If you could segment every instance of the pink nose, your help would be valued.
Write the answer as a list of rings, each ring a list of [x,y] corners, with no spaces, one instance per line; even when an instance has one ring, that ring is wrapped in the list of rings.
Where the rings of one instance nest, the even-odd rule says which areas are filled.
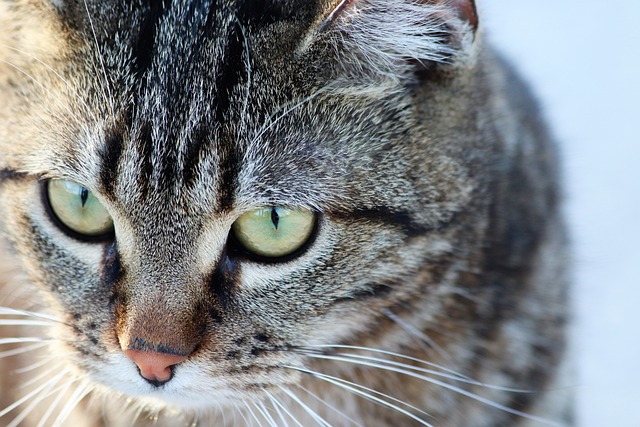
[[[136,350],[124,350],[124,354],[138,366],[141,376],[153,383],[157,383],[161,384],[170,380],[172,376],[172,372],[171,367],[186,360],[187,356],[151,352]]]

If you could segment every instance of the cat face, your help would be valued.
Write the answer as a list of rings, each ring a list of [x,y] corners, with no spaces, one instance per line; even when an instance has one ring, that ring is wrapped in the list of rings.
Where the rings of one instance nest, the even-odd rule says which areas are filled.
[[[475,34],[477,19],[473,2],[344,1],[292,2],[158,2],[82,2],[0,3],[1,44],[20,48],[0,48],[0,84],[7,105],[0,107],[0,190],[3,225],[27,268],[41,298],[61,322],[54,328],[57,348],[74,371],[103,387],[164,406],[201,409],[250,399],[259,400],[301,384],[317,356],[329,346],[372,345],[385,351],[401,351],[412,339],[411,334],[399,335],[398,316],[438,325],[440,334],[453,336],[476,314],[470,303],[453,309],[460,291],[454,284],[459,275],[478,266],[490,199],[476,197],[488,187],[497,137],[479,124],[489,121],[482,107],[488,98],[477,86],[479,79]],[[441,339],[450,354],[467,352]]]
[[[4,138],[3,151],[13,153],[5,168],[21,172],[3,187],[3,197],[12,199],[15,208],[3,211],[10,229],[21,232],[14,237],[41,287],[65,323],[57,333],[74,366],[106,386],[135,396],[152,396],[181,406],[207,406],[212,401],[236,400],[297,383],[303,363],[302,347],[348,341],[378,314],[422,291],[415,279],[427,259],[438,259],[448,253],[446,222],[463,207],[472,185],[463,166],[417,131],[408,80],[416,77],[408,54],[376,64],[374,70],[358,69],[352,63],[366,53],[353,26],[374,24],[369,16],[357,17],[359,5],[332,8],[322,4],[254,6],[248,3],[229,9],[190,4],[155,6],[114,5],[108,9],[96,3],[45,10],[57,50],[45,53],[50,61],[68,61],[61,75],[31,58],[22,58],[48,83],[47,91],[22,78],[42,104],[21,120],[33,122],[32,114],[42,117],[30,132],[22,122],[11,128],[12,138],[33,137],[13,150]],[[429,24],[437,21],[432,7],[413,5],[404,12],[421,11],[428,39],[432,61],[453,51]],[[351,39],[336,41],[339,31],[351,31]],[[156,358],[141,362],[140,353]]]

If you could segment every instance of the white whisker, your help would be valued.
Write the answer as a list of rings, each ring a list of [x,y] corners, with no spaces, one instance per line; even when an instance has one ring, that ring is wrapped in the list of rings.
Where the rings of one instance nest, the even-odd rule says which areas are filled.
[[[319,425],[327,427],[331,427],[331,425],[327,422],[307,405],[301,400],[292,392],[284,387],[280,387],[280,389],[301,406]]]
[[[445,350],[441,347],[427,335],[422,331],[410,324],[401,319],[389,310],[385,310],[384,313],[387,317],[394,321],[397,324],[406,332],[410,335],[417,338],[425,343],[428,347],[432,349],[441,357],[445,360],[450,359],[450,357]]]
[[[332,86],[329,84],[319,89],[307,97],[304,98],[286,110],[274,119],[272,118],[277,114],[274,113],[267,119],[265,123],[259,131],[257,135],[251,140],[250,145],[252,145],[270,129],[280,121],[292,112],[309,102],[315,98],[328,91]],[[283,107],[280,105],[276,111],[280,111]]]
[[[234,406],[236,410],[236,415],[239,413],[244,422],[244,424],[248,426],[250,425],[249,421],[244,413],[244,412],[238,405],[234,400]]]
[[[56,99],[56,96],[47,88],[39,81],[36,78],[20,67],[6,60],[0,59],[0,62],[4,63],[15,69],[24,75],[38,85],[41,89],[52,97],[52,99]],[[83,121],[70,107],[70,106],[63,102],[64,107],[70,114],[78,123],[82,123]]]
[[[110,107],[113,122],[115,128],[116,124],[115,110],[114,106],[107,73],[97,36],[91,15],[88,6],[87,1],[83,0],[84,5],[88,20],[90,25],[98,56],[102,70],[104,80],[102,85],[100,86],[105,100]]]
[[[81,383],[76,389],[67,402],[52,425],[52,427],[62,427],[64,422],[82,399],[90,392],[90,388],[87,384]]]
[[[391,366],[387,366],[377,363],[373,363],[348,357],[338,357],[333,360],[356,364],[362,366],[366,366],[402,374],[436,385],[472,399],[499,410],[541,423],[554,426],[562,426],[550,420],[535,416],[506,406],[490,400],[481,396],[463,389],[430,377],[427,377],[407,369],[403,369]],[[331,356],[322,356],[311,354],[308,356],[331,360]],[[486,388],[491,388],[504,391],[503,389],[492,386],[491,387],[480,383],[480,385]],[[516,390],[512,392],[522,392]]]
[[[132,425],[135,425],[142,415],[142,413],[144,410],[144,406],[140,405],[135,412],[131,421]],[[102,408],[103,411],[105,411],[107,407],[107,403],[103,403]],[[106,394],[104,397],[103,395],[103,402],[106,402],[107,398]]]
[[[8,350],[0,352],[0,359],[10,357],[21,354],[30,352],[45,347],[50,343],[39,343],[34,345],[17,348],[12,350]],[[13,372],[18,372],[21,370],[16,370]]]
[[[7,425],[7,427],[17,427],[37,406],[39,403],[50,395],[51,391],[57,384],[61,378],[56,381],[49,381],[47,387],[40,392],[38,396],[34,396],[34,398],[24,410]]]
[[[252,424],[254,420],[258,423],[258,426],[260,426],[260,420],[257,416],[256,414],[251,407],[251,405],[247,405],[245,406],[247,410],[252,417]]]
[[[278,407],[299,427],[304,427],[295,417],[283,404],[274,397],[270,395],[269,395],[273,403]],[[289,426],[287,425],[285,421],[285,425]]]
[[[336,353],[329,355],[311,353],[309,356],[313,358],[340,361],[346,361],[356,363],[353,359],[385,364],[412,371],[419,372],[467,384],[474,385],[493,390],[502,391],[513,393],[528,394],[533,393],[533,391],[491,385],[482,383],[471,379],[461,378],[456,375],[447,374],[429,369],[422,368],[391,360],[354,354]],[[381,367],[376,365],[372,367]]]
[[[248,109],[248,105],[251,91],[251,86],[252,72],[250,52],[249,45],[249,39],[246,33],[247,30],[240,20],[236,16],[236,20],[241,32],[241,34],[244,40],[244,47],[246,58],[245,65],[247,72],[247,80],[245,90],[245,94],[242,107],[240,121],[242,128],[245,128],[246,124],[246,114]]]
[[[45,343],[49,344],[56,341],[50,338],[34,337],[21,337],[17,338],[0,338],[0,345],[11,344],[34,343]]]
[[[281,405],[273,395],[265,390],[265,392],[269,399],[280,420],[282,423],[283,427],[289,427],[289,425],[287,421],[281,408]]]
[[[51,363],[51,361],[55,359],[57,357],[52,355],[47,355],[46,357],[42,357],[42,360],[33,363],[29,365],[22,368],[16,369],[13,372],[17,374],[23,374],[31,371],[36,370],[44,365]]]
[[[270,426],[274,427],[278,427],[277,423],[275,421],[269,412],[268,409],[263,402],[259,402],[253,405],[256,407],[256,408],[262,415]]]
[[[474,380],[467,376],[442,366],[437,364],[413,357],[394,352],[367,347],[343,345],[310,345],[302,349],[310,348],[315,349],[339,349],[354,350],[375,353],[391,356],[401,359],[412,361],[448,373],[461,380],[472,381]]]
[[[65,395],[73,383],[75,381],[73,380],[68,381],[58,393],[56,397],[52,403],[49,406],[46,412],[44,413],[36,427],[45,427],[46,423],[60,403],[62,399]]]
[[[326,406],[353,424],[360,427],[366,427],[361,424],[341,411],[337,408],[311,391],[303,386],[298,384],[297,386]]]
[[[416,407],[391,396],[358,384],[339,378],[302,368],[289,366],[284,366],[286,367],[300,371],[335,385],[377,403],[395,410],[411,418],[428,427],[434,427],[430,423],[406,410],[390,402],[375,396],[374,393],[399,403],[427,416],[431,417],[429,414]]]
[[[233,426],[238,425],[238,408],[239,407],[235,406],[235,411],[231,411],[233,414],[233,422],[230,424]],[[222,414],[222,425],[225,426],[227,425],[227,422],[224,411]],[[246,421],[243,425],[247,425]]]
[[[62,363],[58,363],[58,364],[33,377],[28,380],[21,383],[18,388],[23,389],[28,387],[38,382],[44,378],[51,376],[53,373],[58,371],[62,365]]]
[[[97,122],[97,118],[89,107],[85,100],[80,95],[78,91],[60,74],[54,69],[43,61],[37,57],[29,53],[16,48],[11,46],[0,43],[0,47],[3,47],[14,51],[24,55],[36,61],[42,65],[51,72],[63,82],[67,86],[86,108],[88,113],[92,115]]]
[[[51,382],[57,383],[63,376],[67,374],[67,370],[65,369],[56,376],[45,383],[41,385],[13,403],[5,408],[0,412],[0,418],[2,417],[38,394],[48,387]]]
[[[8,307],[0,306],[0,315],[15,315],[22,316],[35,317],[49,320],[57,322],[61,321],[53,316],[47,315],[43,313],[30,311]]]
[[[50,322],[43,321],[37,320],[13,319],[0,319],[0,326],[55,326],[55,324]]]

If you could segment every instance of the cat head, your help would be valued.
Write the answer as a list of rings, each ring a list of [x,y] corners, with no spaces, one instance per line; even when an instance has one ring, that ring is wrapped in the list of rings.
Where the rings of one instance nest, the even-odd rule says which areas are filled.
[[[0,2],[0,88],[4,105],[0,106],[0,190],[3,225],[50,309],[63,321],[55,332],[62,352],[78,370],[111,389],[185,406],[202,406],[260,395],[299,382],[307,350],[316,346],[361,342],[389,313],[421,301],[421,317],[437,316],[446,271],[467,255],[455,252],[473,246],[474,230],[456,225],[451,219],[475,214],[472,193],[484,185],[466,148],[476,144],[477,104],[483,98],[473,83],[478,65],[478,23],[473,2],[392,0],[188,2],[111,2],[58,0],[49,2]],[[379,331],[379,339],[393,341],[386,331]]]

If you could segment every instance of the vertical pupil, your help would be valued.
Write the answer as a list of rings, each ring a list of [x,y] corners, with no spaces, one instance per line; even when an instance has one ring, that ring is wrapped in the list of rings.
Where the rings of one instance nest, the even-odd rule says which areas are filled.
[[[81,199],[82,207],[84,207],[88,198],[89,192],[88,188],[82,187],[80,195]]]
[[[272,207],[271,214],[271,219],[277,231],[278,228],[279,218],[279,216],[275,207]]]

